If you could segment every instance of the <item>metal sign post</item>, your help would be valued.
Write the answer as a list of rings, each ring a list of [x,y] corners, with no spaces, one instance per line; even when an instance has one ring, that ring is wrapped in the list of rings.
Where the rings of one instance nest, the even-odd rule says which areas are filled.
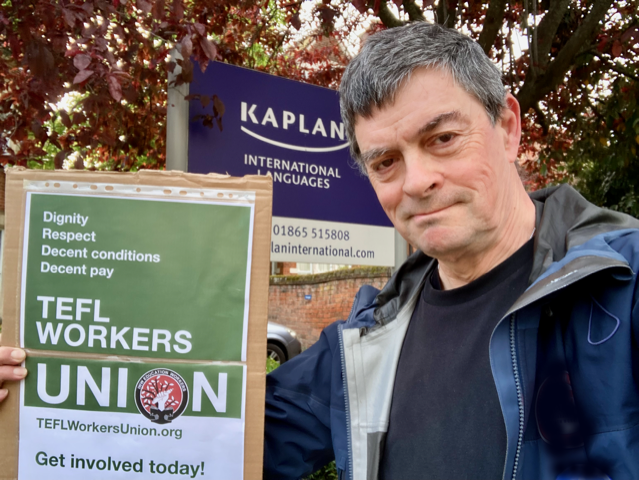
[[[166,159],[166,169],[186,172],[188,168],[188,124],[189,106],[188,102],[185,98],[189,92],[189,84],[184,84],[177,86],[170,86],[175,78],[181,71],[181,67],[177,64],[174,71],[169,73],[168,78],[167,122]],[[182,59],[181,55],[175,48],[170,54],[173,60]]]

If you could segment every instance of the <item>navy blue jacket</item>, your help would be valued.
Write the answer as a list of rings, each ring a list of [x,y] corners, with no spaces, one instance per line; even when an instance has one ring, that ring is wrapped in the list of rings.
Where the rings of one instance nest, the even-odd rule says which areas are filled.
[[[503,478],[534,480],[576,478],[587,472],[596,478],[639,479],[639,312],[636,273],[639,267],[639,223],[633,218],[592,206],[567,185],[533,193],[537,209],[534,263],[531,284],[493,331],[490,346],[490,361],[506,427],[507,447]],[[403,337],[424,280],[436,263],[419,252],[408,259],[382,291],[364,286],[356,296],[349,319],[328,325],[315,345],[267,376],[264,478],[299,479],[335,459],[341,479],[376,480],[388,421],[395,372]]]

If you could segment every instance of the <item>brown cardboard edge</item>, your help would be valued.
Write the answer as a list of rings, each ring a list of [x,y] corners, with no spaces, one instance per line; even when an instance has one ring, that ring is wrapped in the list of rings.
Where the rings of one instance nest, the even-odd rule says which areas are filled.
[[[255,218],[253,234],[253,246],[252,259],[249,322],[247,358],[248,374],[246,385],[244,479],[261,479],[263,470],[263,455],[266,373],[266,348],[270,262],[270,246],[272,203],[272,181],[268,176],[267,188],[256,188]]]
[[[192,174],[174,171],[141,171],[137,173],[68,171],[39,171],[14,168],[7,171],[6,192],[6,212],[5,247],[3,267],[4,299],[2,345],[19,346],[19,326],[23,225],[26,196],[23,187],[23,180],[50,180],[168,186],[192,188],[222,188],[254,191],[256,195],[254,214],[252,260],[250,280],[250,301],[247,346],[247,373],[245,399],[245,430],[244,479],[262,479],[263,454],[266,339],[267,324],[272,200],[272,181],[270,177],[256,176],[234,177],[212,174],[208,175]],[[0,464],[1,480],[17,480],[18,467],[19,413],[19,383],[8,382],[3,386],[9,390],[9,397],[0,404]],[[104,355],[111,360],[118,358]]]
[[[4,295],[2,335],[1,344],[15,347],[19,345],[19,300],[20,256],[22,232],[23,225],[20,219],[23,215],[24,205],[22,196],[16,189],[16,177],[9,174],[6,176],[5,195],[5,222],[3,269],[3,291]],[[18,461],[19,415],[19,399],[20,387],[18,382],[5,382],[3,386],[9,391],[9,395],[0,405],[0,429],[2,433],[0,440],[0,470],[3,480],[13,480],[17,479]],[[22,181],[18,183],[22,191]]]

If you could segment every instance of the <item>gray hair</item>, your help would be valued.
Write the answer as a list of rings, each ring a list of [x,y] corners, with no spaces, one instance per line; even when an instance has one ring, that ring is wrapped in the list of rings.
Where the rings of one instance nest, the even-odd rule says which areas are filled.
[[[339,90],[341,113],[350,145],[352,157],[356,160],[361,170],[365,173],[365,165],[361,163],[360,150],[354,133],[356,116],[369,118],[374,107],[381,108],[393,102],[398,91],[410,77],[413,71],[421,67],[442,69],[450,72],[456,84],[473,96],[483,105],[493,125],[498,121],[505,106],[505,89],[501,80],[501,73],[474,40],[454,30],[424,22],[414,22],[403,26],[382,31],[371,36],[366,42],[361,51],[350,63],[344,73]]]

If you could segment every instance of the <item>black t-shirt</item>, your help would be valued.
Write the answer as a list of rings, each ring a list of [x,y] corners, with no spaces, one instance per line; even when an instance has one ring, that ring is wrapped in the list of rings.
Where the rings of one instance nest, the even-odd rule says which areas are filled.
[[[494,327],[527,287],[533,259],[533,240],[530,240],[508,259],[478,279],[460,288],[444,291],[439,288],[437,269],[425,286],[411,319],[400,356],[393,394],[389,427],[380,468],[380,478],[384,480],[409,480],[414,479],[437,480],[489,480],[502,478],[506,449],[506,431],[489,361],[489,343]]]

